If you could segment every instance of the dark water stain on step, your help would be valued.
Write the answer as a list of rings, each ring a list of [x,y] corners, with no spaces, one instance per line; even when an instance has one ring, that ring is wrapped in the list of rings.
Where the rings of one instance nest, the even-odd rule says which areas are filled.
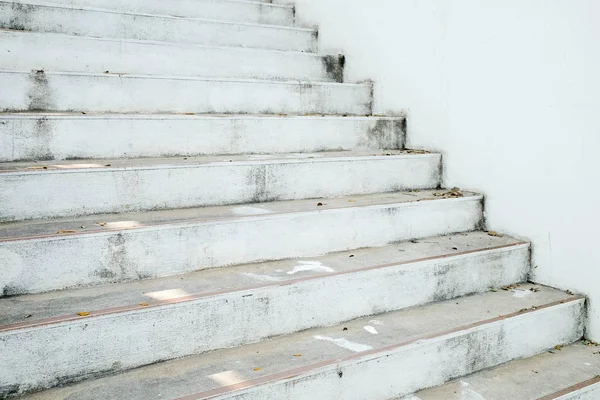
[[[11,16],[7,25],[0,23],[1,28],[17,30],[31,30],[32,16],[35,6],[26,4],[12,3],[11,6]]]
[[[30,83],[29,91],[27,95],[29,103],[28,102],[27,111],[46,111],[52,109],[52,92],[48,78],[44,70],[38,70],[32,72],[29,77]]]
[[[336,82],[341,83],[344,81],[345,56],[343,55],[334,56],[330,55],[326,56],[322,57],[323,64],[327,77],[331,79]]]

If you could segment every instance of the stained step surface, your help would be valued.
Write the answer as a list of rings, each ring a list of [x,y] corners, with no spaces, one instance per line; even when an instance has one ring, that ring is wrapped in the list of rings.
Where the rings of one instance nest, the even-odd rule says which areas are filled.
[[[269,260],[315,256],[326,253],[364,247],[381,246],[397,241],[475,230],[481,223],[481,196],[466,192],[462,198],[444,198],[446,191],[423,191],[416,193],[394,193],[321,200],[301,200],[256,204],[93,216],[83,218],[1,224],[0,232],[0,268],[6,273],[1,276],[0,286],[4,296],[179,274],[196,270]]]
[[[0,28],[18,30],[69,34],[80,36],[145,40],[153,40],[174,42],[275,49],[314,52],[317,48],[317,35],[315,30],[309,29],[271,25],[232,22],[210,19],[184,18],[160,15],[130,13],[78,6],[74,7],[47,2],[19,1],[0,1]]]
[[[583,333],[583,299],[550,289],[542,288],[525,299],[505,291],[493,292],[353,321],[332,327],[314,329],[245,346],[153,365],[117,375],[43,393],[28,398],[80,399],[125,397],[131,399],[207,399],[262,399],[266,398],[291,399],[387,399],[440,383],[458,376],[497,365],[522,356],[531,356],[553,347],[558,343],[568,343],[579,339]],[[34,389],[23,370],[11,368],[8,379],[21,383],[12,390],[18,392]],[[73,329],[85,329],[93,320],[83,319],[74,323]],[[136,353],[136,347],[129,347],[127,352]],[[125,365],[115,364],[115,370]],[[146,334],[140,330],[140,339]]]
[[[391,192],[409,189],[431,189],[440,185],[440,154],[409,154],[399,151],[385,153],[367,153],[353,152],[288,154],[278,155],[222,156],[152,159],[125,159],[86,161],[74,161],[0,164],[0,185],[4,189],[0,195],[0,221],[9,221],[139,211],[314,198],[323,198]]]
[[[319,55],[312,53],[232,47],[217,47],[194,44],[125,39],[97,38],[51,33],[46,33],[10,30],[0,30],[0,51],[3,55],[0,61],[0,68],[27,71],[35,70],[100,73],[104,72],[176,76],[195,76],[252,79],[264,79],[342,82],[344,75],[344,57],[336,55]]]
[[[294,9],[292,5],[268,4],[256,1],[238,0],[171,0],[167,2],[160,0],[53,0],[49,3],[66,5],[76,7],[89,7],[122,12],[134,13],[167,15],[175,17],[200,18],[207,18],[228,21],[251,22],[255,23],[279,25],[294,25]]]
[[[0,94],[0,111],[61,111],[139,113],[244,113],[267,114],[322,114],[367,115],[372,114],[372,85],[368,83],[360,84],[320,82],[276,81],[144,75],[135,75],[112,73],[95,74],[83,73],[61,73],[57,72],[0,70],[0,84],[4,89]]]
[[[342,117],[320,116],[182,115],[146,115],[21,113],[23,114],[0,114],[0,161],[81,159],[90,158],[116,158],[186,156],[227,154],[261,154],[359,150],[400,150],[404,148],[406,129],[405,117]]]
[[[580,342],[572,345],[550,350],[538,356],[512,362],[490,370],[480,372],[460,379],[439,387],[422,391],[404,398],[401,400],[461,400],[466,399],[501,400],[509,398],[523,400],[591,400],[600,398],[600,346]]]

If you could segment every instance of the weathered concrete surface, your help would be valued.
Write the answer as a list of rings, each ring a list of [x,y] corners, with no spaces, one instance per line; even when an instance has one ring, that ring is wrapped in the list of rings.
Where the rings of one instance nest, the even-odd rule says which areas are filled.
[[[527,297],[516,297],[510,292],[488,293],[353,321],[335,327],[315,329],[238,348],[220,351],[146,367],[110,377],[42,393],[27,398],[74,399],[109,398],[148,399],[189,397],[185,399],[273,399],[382,400],[413,392],[419,388],[435,385],[456,377],[500,364],[524,356],[531,356],[561,343],[573,342],[583,335],[583,300],[548,288]],[[134,354],[137,347],[146,341],[151,331],[141,325],[130,346],[120,350],[124,355]],[[126,367],[126,358],[113,359],[104,352],[90,352],[89,357],[101,359],[114,371]],[[20,380],[21,386],[12,386],[15,391],[28,390],[28,376],[21,376],[18,369],[10,369],[12,380]],[[74,330],[82,330],[94,323],[93,318],[73,323]],[[534,305],[540,306],[537,310],[518,312]],[[169,340],[172,349],[177,350],[178,341]],[[171,325],[172,332],[173,338],[178,335],[177,328]],[[52,349],[62,354],[72,350],[62,349]],[[198,325],[198,329],[212,329],[206,325]],[[145,356],[152,352],[138,352]]]
[[[575,388],[574,386],[586,383],[600,375],[600,347],[577,343],[558,350],[552,350],[541,355],[512,362],[493,369],[476,373],[436,388],[425,390],[404,398],[402,400],[461,400],[468,399],[491,400],[516,399],[521,400],[535,400],[598,399],[600,384],[587,383],[584,387]],[[570,393],[560,393],[566,390]],[[585,397],[584,394],[592,397]]]
[[[250,285],[241,283],[249,277],[245,271],[233,284],[234,288],[216,293],[213,288],[224,285],[219,280],[227,273],[239,275],[236,268],[223,272],[205,293],[190,293],[187,299],[156,301],[141,305],[125,303],[126,309],[98,310],[85,320],[85,328],[79,329],[81,318],[75,314],[83,305],[75,299],[68,300],[71,308],[70,315],[35,323],[31,316],[22,325],[0,326],[0,358],[7,360],[22,360],[9,366],[18,370],[31,381],[42,382],[63,381],[72,377],[113,369],[113,360],[119,360],[125,369],[177,357],[254,342],[274,335],[289,334],[313,327],[333,325],[352,319],[448,299],[526,280],[528,269],[528,245],[518,245],[504,248],[401,264],[388,259],[387,266],[371,265],[365,268],[339,271],[317,260],[297,260],[295,266],[284,273],[271,272],[271,282],[264,282],[260,276],[254,277]],[[49,352],[45,350],[48,338],[66,343],[77,343],[77,348],[65,354],[59,345]],[[320,277],[301,277],[306,269],[321,272]],[[123,355],[122,350],[135,345],[135,351]],[[53,366],[48,366],[47,357],[56,360]],[[177,334],[176,347],[172,345],[174,330]],[[70,297],[75,293],[68,292],[55,295]],[[137,342],[141,330],[145,340]],[[278,280],[277,275],[286,277]]]
[[[119,158],[184,156],[227,154],[257,154],[298,153],[349,150],[401,150],[405,146],[406,120],[402,117],[277,116],[213,115],[104,115],[49,114],[35,113],[31,114],[0,114],[0,161],[35,160],[54,160],[90,158]]]
[[[107,215],[67,220],[41,221],[0,225],[0,266],[5,273],[0,284],[4,296],[179,274],[202,269],[260,261],[313,256],[363,247],[383,246],[393,242],[474,230],[480,226],[482,214],[481,196],[468,193],[457,199],[439,199],[434,196],[435,191],[424,191],[417,193],[396,193],[323,200],[280,201],[274,203]]]
[[[215,78],[161,76],[46,72],[42,70],[28,72],[22,71],[0,70],[0,111],[60,111],[135,113],[211,113],[298,114],[371,115],[372,84],[367,83],[357,84],[322,82],[274,81]]]
[[[235,47],[217,47],[194,44],[136,40],[86,37],[58,34],[11,30],[0,30],[0,68],[26,71],[35,70],[100,73],[104,72],[174,76],[194,76],[255,79],[297,80],[308,81],[341,81],[343,77],[343,58],[339,56],[326,56],[309,53],[286,51],[254,49]]]
[[[68,34],[82,36],[165,41],[169,42],[206,44],[222,46],[232,46],[313,52],[317,50],[317,39],[316,30],[281,26],[231,22],[207,19],[187,18],[119,12],[94,8],[78,7],[20,0],[20,1],[0,1],[0,28],[7,29]]]
[[[0,165],[0,222],[124,212],[195,207],[312,198],[324,198],[392,192],[411,189],[433,189],[440,184],[441,155],[437,154],[408,154],[394,150],[390,155],[354,152],[250,156],[232,156],[167,159],[133,159],[101,160],[92,162],[80,161],[68,161],[45,163],[9,163]]]
[[[64,316],[72,316],[74,310],[94,311],[92,315],[98,315],[98,310],[127,306],[135,306],[141,303],[157,304],[161,302],[182,300],[191,295],[233,291],[263,285],[280,285],[300,279],[312,279],[334,274],[344,274],[369,268],[393,266],[396,271],[405,271],[405,275],[418,274],[429,269],[439,268],[439,274],[428,275],[426,280],[457,287],[474,284],[480,287],[502,287],[501,281],[511,283],[522,281],[529,268],[527,261],[528,245],[508,236],[493,237],[484,232],[477,231],[411,241],[380,247],[356,249],[309,258],[282,260],[197,271],[182,275],[79,289],[5,298],[0,300],[0,330],[7,329],[9,324],[25,323],[31,325],[38,324],[42,320]],[[396,291],[398,296],[414,296],[406,290],[410,285],[422,283],[403,278],[404,283]],[[427,296],[428,287],[420,287],[415,297]],[[450,280],[448,276],[464,272],[458,283]],[[439,295],[448,295],[450,291],[440,290]],[[483,277],[470,281],[465,277]]]
[[[293,6],[269,3],[263,3],[258,1],[234,0],[171,0],[167,2],[163,0],[52,0],[48,3],[68,5],[75,7],[90,7],[130,13],[167,15],[176,17],[197,18],[207,18],[220,20],[280,25],[294,25],[294,13]]]

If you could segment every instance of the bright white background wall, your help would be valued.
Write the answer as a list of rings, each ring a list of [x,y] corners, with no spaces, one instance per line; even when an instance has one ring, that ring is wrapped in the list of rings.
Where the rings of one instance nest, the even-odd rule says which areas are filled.
[[[321,50],[342,51],[347,55],[347,80],[373,79],[376,83],[375,112],[409,111],[409,146],[439,150],[445,154],[445,185],[479,190],[486,195],[487,222],[490,228],[530,239],[534,244],[534,281],[587,294],[590,300],[589,337],[600,342],[600,211],[600,0],[297,0],[297,14],[302,25],[319,25]]]

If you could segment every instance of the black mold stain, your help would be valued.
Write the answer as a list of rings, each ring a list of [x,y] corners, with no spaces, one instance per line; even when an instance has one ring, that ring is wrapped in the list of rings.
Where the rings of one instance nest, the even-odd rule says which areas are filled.
[[[52,122],[45,117],[43,117],[36,120],[31,134],[34,140],[34,145],[29,151],[25,158],[28,160],[37,161],[49,161],[54,160],[54,156],[51,151],[51,142],[53,134],[53,129]]]
[[[22,294],[24,292],[21,287],[10,285],[5,285],[2,289],[2,291],[0,295],[0,297],[5,297],[14,296]]]
[[[0,24],[0,28],[18,30],[31,30],[32,15],[31,15],[35,8],[35,6],[31,5],[16,3],[11,4],[11,17],[9,20],[8,25]]]
[[[108,238],[109,246],[109,257],[108,261],[109,267],[112,271],[120,271],[122,277],[127,277],[127,250],[125,245],[126,239],[122,233],[119,233],[116,235]]]
[[[322,57],[323,64],[327,77],[338,83],[342,83],[344,80],[345,56],[341,54],[337,56],[328,55]]]
[[[393,133],[396,139],[396,149],[401,150],[405,148],[406,139],[407,135],[407,118],[401,118],[393,121]]]
[[[248,184],[254,188],[254,192],[251,198],[250,197],[250,202],[256,203],[269,201],[270,199],[267,186],[267,165],[256,165],[251,167],[249,171],[246,179]]]
[[[27,111],[46,111],[52,109],[52,91],[46,74],[43,69],[37,71],[33,71],[30,76],[30,89],[28,95],[29,103],[27,107]]]
[[[20,386],[19,384],[12,384],[14,385],[9,385],[0,387],[0,399],[4,399],[18,395],[21,391]]]

